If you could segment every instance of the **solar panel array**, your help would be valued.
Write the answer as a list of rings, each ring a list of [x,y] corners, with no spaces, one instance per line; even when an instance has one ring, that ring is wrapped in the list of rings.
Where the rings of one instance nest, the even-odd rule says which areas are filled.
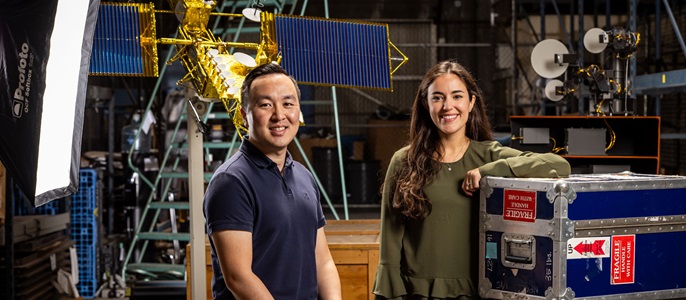
[[[306,84],[369,88],[387,90],[392,89],[387,26],[384,24],[362,23],[298,17],[282,15],[276,15],[275,20],[276,43],[282,55],[281,65],[299,82]]]
[[[146,76],[154,76],[146,62],[147,56],[141,44],[141,28],[145,21],[141,22],[142,15],[140,6],[135,4],[101,4],[98,14],[98,19],[94,34],[92,51],[90,63],[90,75]]]

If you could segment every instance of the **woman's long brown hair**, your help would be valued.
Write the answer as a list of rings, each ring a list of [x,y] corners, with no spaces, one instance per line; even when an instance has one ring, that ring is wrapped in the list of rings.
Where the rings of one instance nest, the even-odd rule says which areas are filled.
[[[435,179],[440,168],[440,162],[434,158],[440,157],[440,141],[438,129],[431,119],[428,107],[428,87],[440,76],[449,73],[455,74],[466,84],[470,100],[474,96],[475,100],[474,107],[469,114],[466,126],[466,136],[470,139],[479,141],[492,140],[490,125],[486,113],[486,109],[482,94],[473,77],[461,64],[454,60],[447,60],[434,65],[425,75],[420,85],[413,103],[411,118],[408,155],[397,174],[397,181],[392,202],[393,207],[401,210],[402,214],[409,218],[418,219],[423,219],[431,213],[431,203],[423,191],[424,187]]]

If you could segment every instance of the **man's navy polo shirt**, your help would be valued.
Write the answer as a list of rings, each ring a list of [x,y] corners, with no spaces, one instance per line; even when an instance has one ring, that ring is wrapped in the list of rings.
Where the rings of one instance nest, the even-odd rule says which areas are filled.
[[[318,188],[310,172],[301,164],[292,160],[290,153],[286,156],[283,175],[279,172],[277,165],[246,139],[244,139],[238,152],[218,168],[209,184],[205,195],[204,206],[208,234],[218,231],[229,230],[252,231],[253,254],[252,269],[276,299],[318,299],[315,251],[317,230],[326,224],[319,200]],[[213,272],[212,288],[215,299],[235,299],[226,287],[214,245],[210,238]]]

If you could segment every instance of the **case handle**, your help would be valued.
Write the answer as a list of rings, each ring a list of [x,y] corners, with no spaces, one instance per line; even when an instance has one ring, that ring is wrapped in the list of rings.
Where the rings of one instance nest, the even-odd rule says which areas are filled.
[[[527,264],[531,264],[533,261],[533,244],[531,239],[521,239],[511,238],[506,236],[503,239],[506,244],[504,257],[505,261],[510,263]]]

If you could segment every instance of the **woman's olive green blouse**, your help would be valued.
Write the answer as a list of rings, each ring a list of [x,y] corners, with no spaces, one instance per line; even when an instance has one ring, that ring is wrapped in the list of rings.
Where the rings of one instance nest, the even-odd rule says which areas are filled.
[[[394,176],[407,156],[408,146],[395,152],[387,172],[382,197],[380,251],[380,260],[373,289],[373,293],[381,298],[398,299],[422,299],[463,298],[476,297],[478,293],[476,289],[478,270],[478,196],[468,197],[460,188],[466,172],[478,167],[482,176],[521,177],[567,177],[570,173],[570,164],[560,156],[550,153],[543,154],[520,151],[509,147],[505,147],[494,141],[481,142],[472,140],[462,159],[452,163],[443,163],[436,179],[423,189],[432,204],[431,214],[425,219],[420,221],[406,218],[397,210],[392,208],[392,199],[396,184]]]

